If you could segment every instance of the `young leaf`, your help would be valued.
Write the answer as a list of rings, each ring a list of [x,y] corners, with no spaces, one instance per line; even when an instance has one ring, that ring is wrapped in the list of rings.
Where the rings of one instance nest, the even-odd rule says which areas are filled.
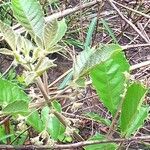
[[[40,75],[44,72],[51,67],[55,67],[57,65],[53,63],[54,61],[55,60],[51,60],[47,57],[45,57],[41,62],[39,65],[38,67],[37,65],[37,68],[36,72],[39,76]]]
[[[108,143],[104,144],[96,144],[83,147],[86,149],[84,150],[116,150],[118,146],[117,144],[113,143]],[[97,132],[94,136],[88,139],[88,140],[92,141],[90,140],[100,140],[98,141],[104,140],[108,140],[105,138],[106,137],[98,133]]]
[[[27,102],[29,101],[29,97],[28,96],[22,89],[15,84],[11,82],[6,80],[0,79],[0,105],[5,106],[6,106],[11,103],[15,101],[27,101]]]
[[[138,115],[139,110],[140,112],[141,105],[144,99],[144,97],[147,91],[147,89],[140,84],[138,83],[134,83],[132,84],[128,87],[126,95],[124,101],[122,105],[121,118],[120,126],[122,135],[126,135],[126,132],[127,134],[129,128],[133,125],[134,121],[136,120],[136,121],[140,119],[140,123],[144,121],[143,119],[142,121],[141,118],[137,118],[135,117],[139,117],[142,115],[140,114]],[[135,126],[136,128],[136,124],[134,124]],[[141,117],[144,118],[146,117]]]
[[[44,20],[43,13],[41,9],[41,7],[37,0],[12,0],[12,7],[14,14],[14,15],[16,18],[20,23],[33,37],[33,39],[35,35],[41,38],[43,35],[43,30],[45,21]]]
[[[2,34],[4,38],[11,48],[13,50],[17,49],[16,48],[16,36],[14,32],[11,27],[6,24],[4,24],[1,20],[0,22],[0,31]]]
[[[129,65],[123,53],[122,52],[118,52],[113,55],[112,56],[110,59],[105,62],[100,64],[94,68],[90,71],[90,76],[92,80],[92,83],[96,90],[100,99],[103,103],[105,107],[107,107],[110,112],[114,115],[118,107],[118,105],[121,99],[121,94],[123,94],[124,90],[125,79],[124,72],[129,71]]]
[[[102,63],[103,62],[104,62],[110,58],[112,54],[122,50],[120,46],[115,44],[106,44],[108,45],[104,45],[96,49],[91,49],[82,51],[77,57],[74,65],[74,70],[73,75],[74,73],[74,79],[78,79],[81,76],[85,75],[86,73],[97,65]]]
[[[89,48],[92,41],[92,35],[94,31],[97,21],[97,17],[96,17],[94,18],[93,18],[89,26],[89,27],[86,38],[85,44],[84,47],[85,45],[85,50],[88,50],[88,46]]]
[[[55,21],[52,22],[47,24],[44,29],[44,39],[45,47],[47,51],[51,51],[53,46],[55,46],[62,38],[65,34],[67,30],[67,26],[65,22],[65,19],[64,19],[60,21],[53,20]]]

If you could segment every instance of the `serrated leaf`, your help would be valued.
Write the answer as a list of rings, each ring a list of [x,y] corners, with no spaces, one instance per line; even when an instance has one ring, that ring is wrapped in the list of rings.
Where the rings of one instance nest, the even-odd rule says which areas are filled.
[[[23,113],[27,113],[28,111],[28,102],[27,101],[23,101],[19,100],[21,101],[15,101],[11,103],[10,103],[5,107],[3,108],[2,113],[5,114],[9,114],[13,115],[14,114],[18,114],[19,112],[19,114]]]
[[[121,116],[120,115],[121,120],[120,125],[122,135],[126,135],[126,134],[128,130],[132,125],[136,118],[134,117],[140,117],[137,115],[140,110],[142,103],[144,99],[144,97],[147,91],[147,89],[140,84],[138,83],[134,83],[130,85],[127,90],[126,95],[124,99],[124,101],[122,105]]]
[[[137,114],[134,119],[131,125],[128,129],[126,133],[126,137],[130,137],[130,135],[135,133],[140,127],[143,127],[141,126],[145,123],[144,122],[148,117],[149,106],[142,106],[137,113]]]
[[[15,101],[21,101],[19,100],[26,101],[28,102],[29,101],[29,97],[28,96],[20,87],[15,84],[11,82],[6,80],[0,79],[0,105],[4,106],[2,107],[6,106],[11,103]]]
[[[13,52],[10,50],[6,48],[0,48],[0,52],[1,54],[13,56]]]
[[[107,143],[105,144],[97,144],[86,146],[83,148],[86,150],[116,150],[118,146],[117,144],[113,143]],[[97,132],[94,136],[88,139],[90,141],[95,140],[93,141],[97,140],[101,141],[102,140],[108,140],[105,138],[106,137],[98,133]]]
[[[14,15],[18,21],[19,21],[22,26],[26,28],[26,29],[33,37],[34,39],[34,35],[35,35],[41,38],[43,36],[43,32],[44,24],[45,23],[43,13],[41,9],[41,7],[37,0],[12,0],[12,7],[14,14]]]
[[[129,65],[123,53],[122,52],[118,52],[118,53],[113,54],[111,58],[103,63],[100,64],[90,71],[90,76],[92,80],[92,84],[95,88],[101,101],[102,101],[105,107],[107,107],[110,112],[111,112],[113,116],[117,110],[118,106],[119,103],[122,98],[121,99],[121,94],[123,94],[124,90],[125,79],[124,72],[129,71]]]
[[[47,51],[51,51],[52,50],[51,48],[57,44],[62,38],[65,34],[67,30],[67,26],[65,22],[65,19],[64,19],[60,21],[56,21],[56,20],[46,25],[44,31],[44,40],[45,46]]]
[[[11,27],[6,24],[4,24],[1,20],[0,22],[0,31],[2,34],[4,38],[11,48],[13,50],[17,49],[16,48],[16,36],[14,32]]]
[[[117,52],[122,50],[120,46],[115,44],[108,44],[104,45],[99,47],[100,48],[94,49],[94,48],[87,50],[82,51],[77,57],[74,64],[74,79],[79,78],[81,76],[85,75],[86,73],[97,65],[98,65],[104,62],[110,58],[112,54],[113,54]]]
[[[85,114],[86,116],[91,118],[93,120],[102,124],[104,124],[108,126],[112,125],[111,124],[111,121],[102,117],[98,114],[93,112],[90,112]]]

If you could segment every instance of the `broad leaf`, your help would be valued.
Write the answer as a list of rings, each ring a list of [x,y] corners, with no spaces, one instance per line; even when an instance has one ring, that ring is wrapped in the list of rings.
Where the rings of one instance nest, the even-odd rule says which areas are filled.
[[[124,101],[122,105],[121,117],[121,121],[120,126],[122,135],[127,135],[125,134],[129,131],[128,130],[133,124],[136,119],[136,121],[142,118],[135,118],[137,117],[141,117],[141,114],[138,115],[138,114],[141,109],[141,105],[144,99],[144,97],[147,91],[147,89],[140,84],[138,83],[134,83],[132,84],[128,87],[126,95]],[[142,122],[141,120],[140,123]],[[136,128],[136,123],[135,126]]]
[[[0,31],[2,34],[4,38],[11,48],[13,50],[14,50],[16,49],[15,45],[16,47],[16,36],[14,32],[11,27],[5,24],[1,21],[0,22]]]
[[[65,34],[67,29],[67,26],[65,22],[65,19],[64,19],[60,21],[57,21],[55,20],[47,24],[46,25],[44,29],[44,43],[46,50],[51,51],[53,46],[55,46],[62,38]]]
[[[116,150],[118,146],[117,144],[113,143],[108,143],[104,144],[96,144],[83,147],[86,149],[84,150]],[[98,133],[97,132],[94,136],[88,139],[89,141],[94,140],[94,141],[99,140],[97,141],[108,140],[105,138],[106,137]]]
[[[115,44],[109,44],[101,46],[99,48],[95,49],[92,48],[92,49],[82,51],[77,57],[75,62],[74,65],[74,78],[77,79],[81,76],[85,75],[87,72],[96,66],[104,62],[110,58],[112,54],[113,54],[117,52],[122,50],[120,46]]]
[[[58,140],[60,136],[64,136],[65,129],[64,127],[56,117],[52,114],[50,114],[50,108],[48,107],[44,107],[41,112],[41,114],[40,114],[36,111],[32,113],[29,116],[27,120],[27,123],[33,127],[36,131],[41,132],[46,129],[51,136],[54,140]],[[53,101],[52,104],[52,105],[56,110],[60,112],[61,111],[61,107],[59,103],[57,101]]]
[[[146,107],[142,106],[137,113],[137,115],[136,115],[134,120],[133,121],[131,125],[127,130],[126,135],[126,137],[128,137],[132,134],[134,134],[141,126],[142,128],[142,124],[143,125],[145,120],[148,118],[148,114],[149,108],[148,109],[149,106]]]
[[[36,131],[41,132],[45,129],[45,122],[43,123],[41,119],[41,117],[38,112],[39,111],[33,111],[35,112],[30,112],[32,113],[28,116],[27,121],[27,123],[35,129]]]
[[[124,91],[125,77],[124,72],[129,71],[129,65],[125,58],[123,53],[122,52],[118,52],[113,55],[112,56],[110,59],[105,62],[100,64],[90,71],[90,76],[92,80],[92,83],[96,90],[100,99],[103,103],[105,107],[107,107],[110,112],[114,115],[118,107],[118,105],[121,99],[121,93],[122,95]]]
[[[4,107],[13,102],[18,101],[27,101],[28,103],[29,99],[29,98],[27,94],[19,87],[15,84],[11,82],[6,80],[0,79],[0,105],[2,105]]]
[[[10,115],[14,114],[27,113],[28,111],[28,102],[24,101],[15,101],[9,104],[5,107],[4,108],[2,111],[2,113],[7,114],[12,114]]]
[[[21,24],[22,26],[26,28],[26,29],[30,34],[34,36],[35,35],[41,38],[43,35],[43,30],[45,21],[44,20],[43,13],[41,9],[41,7],[37,0],[12,0],[12,7],[14,14],[14,15]]]

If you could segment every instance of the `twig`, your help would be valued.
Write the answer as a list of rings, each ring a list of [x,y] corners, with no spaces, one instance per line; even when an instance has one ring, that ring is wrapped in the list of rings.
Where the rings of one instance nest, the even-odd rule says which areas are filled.
[[[145,37],[136,26],[125,17],[124,16],[116,6],[113,2],[113,0],[107,0],[110,4],[117,12],[123,20],[131,26],[142,38],[148,43],[150,41],[148,41],[146,37],[145,39]]]
[[[123,50],[131,48],[143,47],[150,46],[150,43],[146,43],[144,44],[137,44],[129,45],[121,46]]]
[[[142,67],[146,67],[146,66],[150,65],[150,60],[149,60],[147,61],[146,61],[133,65],[130,67],[130,71],[132,71],[136,69],[138,69]]]
[[[11,145],[0,145],[0,149],[13,149],[18,150],[23,149],[21,150],[26,150],[31,149],[29,150],[42,149],[70,149],[77,148],[90,145],[102,144],[115,143],[126,142],[139,141],[137,142],[142,141],[150,141],[150,136],[137,136],[139,137],[134,137],[127,139],[123,138],[119,138],[110,140],[100,140],[86,141],[80,142],[69,144],[56,144],[48,146],[48,145],[21,145],[20,146],[18,145],[15,146]]]
[[[70,8],[60,12],[55,13],[49,16],[45,17],[45,21],[48,22],[52,21],[53,19],[58,18],[64,17],[70,14],[78,11],[82,9],[84,9],[88,7],[92,7],[93,6],[99,2],[101,2],[101,0],[94,0],[90,2],[82,5],[81,6],[77,6],[73,8]],[[16,32],[20,34],[24,32],[26,30],[19,24],[16,25],[12,27]],[[2,34],[0,34],[0,41],[4,39],[2,39]]]
[[[128,7],[117,2],[113,0],[114,3],[120,6],[133,12],[143,16],[149,19],[150,19],[150,15],[144,13],[136,10]]]

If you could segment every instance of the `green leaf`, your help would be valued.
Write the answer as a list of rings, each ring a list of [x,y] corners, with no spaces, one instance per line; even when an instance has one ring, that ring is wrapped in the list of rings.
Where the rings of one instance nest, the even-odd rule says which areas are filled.
[[[67,26],[65,22],[65,19],[64,19],[60,21],[57,21],[55,20],[47,24],[46,25],[44,29],[44,43],[46,50],[51,51],[53,46],[55,46],[62,38],[65,34],[67,30]]]
[[[138,83],[134,83],[132,84],[128,87],[126,95],[124,101],[122,105],[121,118],[120,126],[122,135],[126,135],[126,132],[127,134],[129,128],[133,125],[134,121],[136,120],[136,121],[140,119],[135,117],[139,117],[138,114],[139,110],[140,111],[142,103],[143,103],[144,97],[147,91],[147,89],[140,84]],[[141,120],[140,123],[142,122]]]
[[[129,71],[129,65],[123,53],[122,52],[118,52],[113,55],[112,56],[110,59],[105,62],[100,64],[90,71],[90,76],[92,80],[92,84],[95,88],[101,101],[102,101],[105,107],[107,107],[110,112],[114,115],[117,110],[118,106],[119,103],[122,98],[121,97],[121,93],[122,95],[124,91],[125,77],[124,72]]]
[[[28,116],[27,120],[27,123],[35,129],[36,131],[41,132],[45,129],[45,122],[42,122],[41,118],[38,112],[39,111],[35,111],[31,112],[32,113]]]
[[[59,86],[58,88],[60,89],[64,89],[71,81],[73,76],[73,71],[71,70],[66,76]]]
[[[28,96],[20,87],[15,84],[11,82],[6,80],[0,79],[0,105],[4,106],[2,107],[6,106],[11,103],[15,101],[27,101],[27,102],[29,101],[29,97]]]
[[[13,115],[14,114],[18,114],[19,112],[19,114],[23,113],[27,113],[28,111],[28,102],[24,101],[15,101],[11,103],[10,103],[5,107],[3,108],[2,113],[5,114],[9,114]]]
[[[77,79],[81,76],[85,75],[86,73],[97,65],[99,65],[99,64],[104,62],[110,58],[112,54],[116,53],[117,52],[122,50],[120,46],[115,44],[108,44],[104,45],[99,47],[100,48],[94,49],[93,48],[91,49],[82,51],[77,57],[75,62],[74,65],[74,79],[76,79],[77,77]]]
[[[0,52],[1,54],[13,56],[13,52],[10,50],[6,48],[0,48]]]
[[[93,18],[89,26],[89,27],[86,38],[85,44],[84,47],[85,45],[85,50],[88,50],[88,47],[90,47],[92,40],[92,35],[94,31],[95,27],[97,23],[97,17]]]
[[[118,42],[111,28],[109,27],[107,22],[103,19],[101,19],[101,21],[103,25],[108,32],[110,37],[113,39],[114,43],[118,44]]]
[[[97,144],[86,146],[83,148],[86,150],[116,150],[118,146],[117,144],[113,143],[107,143],[105,144]],[[88,139],[89,141],[94,140],[94,141],[97,140],[99,141],[104,140],[108,140],[105,138],[106,137],[98,133],[97,132],[94,136]]]
[[[42,36],[43,38],[44,23],[45,23],[42,10],[41,11],[41,7],[37,0],[12,0],[12,7],[14,15],[16,18],[25,29],[32,35],[33,35],[33,39],[35,35],[41,38]]]
[[[11,27],[6,24],[4,24],[1,20],[0,22],[0,31],[2,34],[4,38],[11,48],[13,50],[17,49],[16,48],[16,36],[14,32]]]
[[[126,133],[126,137],[128,137],[132,134],[133,134],[141,127],[143,127],[141,126],[145,123],[144,122],[148,117],[149,106],[142,106],[138,112],[137,113],[131,125],[128,129]]]
[[[53,139],[56,140],[60,137],[59,136],[65,132],[65,128],[64,127],[60,122],[53,114],[49,114],[49,112],[50,112],[48,107],[46,107],[42,110],[41,115],[41,116],[43,123],[47,124],[47,130]],[[54,106],[58,109],[60,109],[58,105],[56,103],[52,105],[56,105],[58,106]]]
[[[41,62],[40,64],[36,63],[40,66],[37,67],[36,71],[37,75],[40,75],[44,73],[42,72],[44,72],[48,69],[52,67],[55,67],[57,65],[53,63],[54,61],[55,60],[51,60],[47,57],[44,57]]]
[[[90,112],[85,114],[86,116],[91,118],[93,120],[102,124],[104,124],[108,126],[112,125],[111,124],[111,121],[102,117],[98,114],[93,112]]]

